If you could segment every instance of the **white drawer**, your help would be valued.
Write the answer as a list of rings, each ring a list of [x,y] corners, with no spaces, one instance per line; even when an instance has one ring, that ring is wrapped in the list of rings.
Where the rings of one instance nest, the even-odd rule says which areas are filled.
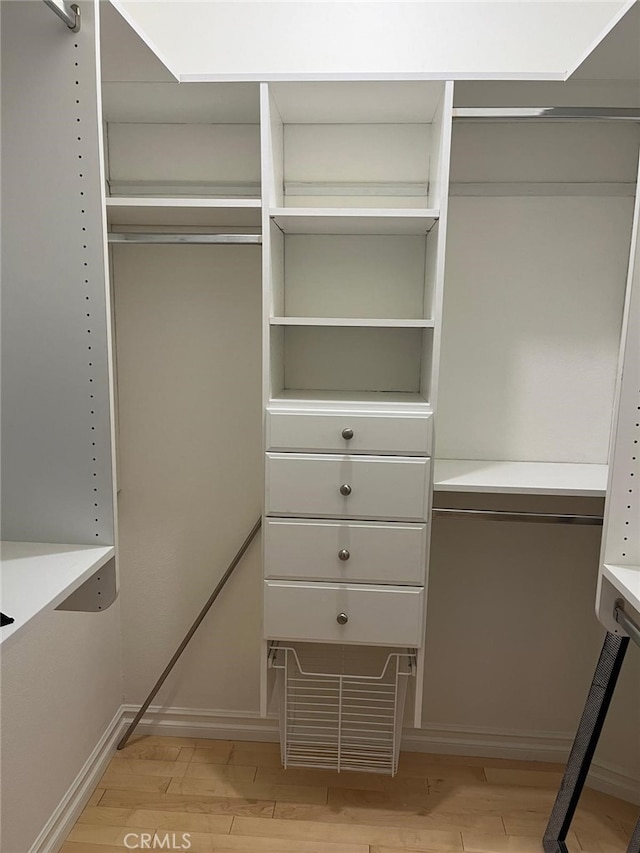
[[[381,586],[273,581],[266,581],[264,601],[264,636],[269,639],[366,644],[417,647],[422,646],[424,589],[416,587]]]
[[[264,571],[267,578],[296,578],[306,580],[424,585],[425,580],[426,524],[393,524],[358,522],[304,521],[296,519],[268,519],[264,528]]]
[[[266,515],[399,520],[406,521],[426,521],[429,502],[428,497],[429,459],[416,457],[412,458],[266,453]]]
[[[336,412],[328,413],[284,413],[267,411],[266,437],[268,450],[326,452],[413,455],[431,456],[432,428],[432,417],[430,413],[423,415],[368,415]],[[351,438],[343,437],[351,434]]]

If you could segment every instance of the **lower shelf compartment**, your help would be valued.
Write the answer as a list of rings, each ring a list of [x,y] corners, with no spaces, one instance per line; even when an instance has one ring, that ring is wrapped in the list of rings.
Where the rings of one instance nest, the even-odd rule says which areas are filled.
[[[276,690],[278,698],[282,763],[285,768],[300,767],[379,773],[394,776],[397,770],[408,678],[415,675],[415,650],[408,650],[316,644],[274,645],[269,650],[269,664],[276,672]]]

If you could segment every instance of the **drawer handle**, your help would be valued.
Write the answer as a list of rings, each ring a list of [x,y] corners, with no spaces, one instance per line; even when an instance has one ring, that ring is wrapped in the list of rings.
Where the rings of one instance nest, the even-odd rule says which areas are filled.
[[[347,440],[351,440],[354,436],[354,431],[350,428],[346,428],[342,430],[342,435],[343,439]]]
[[[346,613],[342,612],[337,615],[336,619],[337,623],[341,625],[345,625],[348,621],[348,616]]]
[[[348,496],[351,494],[352,490],[351,486],[348,484],[342,484],[339,489],[340,494],[343,496]]]
[[[338,556],[341,561],[348,561],[350,557],[350,552],[346,549],[342,549],[338,552]]]

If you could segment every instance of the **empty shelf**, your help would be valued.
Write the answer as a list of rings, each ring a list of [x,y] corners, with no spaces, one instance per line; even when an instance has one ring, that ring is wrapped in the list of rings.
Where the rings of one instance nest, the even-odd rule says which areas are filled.
[[[60,604],[109,560],[115,553],[114,547],[18,542],[5,542],[1,544],[0,584],[2,612],[14,619],[13,623],[0,629],[0,642],[4,644],[25,629],[39,614]]]
[[[605,564],[602,569],[602,574],[615,588],[629,605],[640,613],[640,566],[622,566]]]
[[[431,230],[439,217],[439,211],[432,209],[385,209],[335,208],[275,208],[270,211],[271,217],[284,233],[297,234],[351,234],[408,235],[424,235]]]
[[[261,223],[261,203],[259,198],[234,199],[134,197],[108,197],[106,201],[108,222],[112,225],[186,226],[220,227],[224,226],[259,227]]]
[[[435,462],[434,489],[438,491],[555,495],[591,496],[596,497],[605,496],[607,481],[607,465],[563,463],[439,459]]]

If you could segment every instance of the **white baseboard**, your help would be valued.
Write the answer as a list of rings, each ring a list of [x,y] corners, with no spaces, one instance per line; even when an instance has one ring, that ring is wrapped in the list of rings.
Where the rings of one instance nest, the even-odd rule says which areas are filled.
[[[56,853],[60,848],[101,778],[114,752],[122,730],[123,708],[121,707],[107,727],[103,735],[50,818],[30,848],[29,853]]]
[[[407,751],[541,761],[565,762],[571,747],[573,737],[565,733],[509,732],[488,729],[425,725],[421,730],[408,729],[404,732],[402,748]],[[140,734],[231,740],[277,741],[279,737],[278,722],[275,717],[261,718],[258,712],[241,712],[221,710],[206,710],[152,706],[135,731]],[[30,849],[29,853],[55,853],[59,849],[96,786],[115,750],[119,739],[138,710],[137,706],[124,705],[119,710],[53,814]],[[605,764],[593,763],[588,780],[589,787],[640,805],[640,780],[629,776],[623,769]]]

